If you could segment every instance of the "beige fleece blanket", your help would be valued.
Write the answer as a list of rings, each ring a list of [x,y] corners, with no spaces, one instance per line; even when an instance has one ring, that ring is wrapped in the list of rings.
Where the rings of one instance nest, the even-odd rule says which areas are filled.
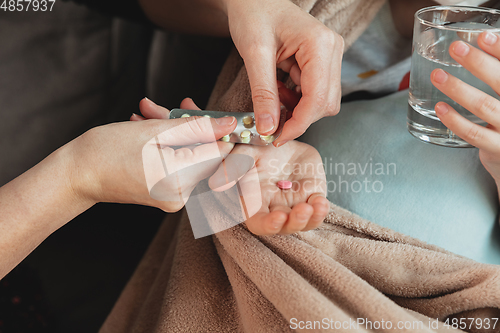
[[[314,332],[437,332],[453,332],[454,328],[443,326],[444,321],[472,332],[500,331],[500,325],[495,318],[500,318],[500,271],[497,266],[480,264],[371,223],[332,204],[331,211],[322,226],[315,230],[288,236],[274,236],[256,237],[241,224],[212,236],[195,240],[185,212],[169,215],[163,224],[133,276],[103,326],[100,332],[279,332],[299,331]],[[325,1],[302,0],[297,3],[344,36],[347,45],[351,44],[368,24],[384,0],[351,0]],[[235,51],[227,61],[210,101],[209,109],[246,111],[252,109],[248,81],[241,59]],[[224,220],[237,203],[221,194],[212,201],[202,205],[209,220]]]

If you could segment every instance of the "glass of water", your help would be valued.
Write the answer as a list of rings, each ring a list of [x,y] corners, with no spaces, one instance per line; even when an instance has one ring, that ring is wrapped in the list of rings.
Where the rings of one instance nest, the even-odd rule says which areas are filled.
[[[415,16],[411,72],[410,79],[408,117],[408,129],[411,134],[426,142],[449,147],[472,147],[468,143],[459,138],[441,123],[434,110],[436,103],[442,101],[447,103],[463,116],[473,122],[485,126],[487,124],[445,95],[431,84],[430,75],[434,69],[440,68],[463,81],[496,98],[500,98],[487,84],[478,79],[454,60],[449,53],[449,47],[454,41],[462,40],[478,48],[477,41],[479,35],[487,29],[495,33],[500,33],[500,10],[477,7],[455,6],[435,6],[422,9],[416,12]]]

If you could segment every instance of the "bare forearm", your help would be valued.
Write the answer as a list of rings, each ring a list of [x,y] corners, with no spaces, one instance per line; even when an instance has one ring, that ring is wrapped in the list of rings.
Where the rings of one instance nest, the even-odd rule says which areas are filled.
[[[153,23],[166,29],[185,33],[229,37],[229,31],[226,11],[225,0],[138,0],[145,13]]]
[[[0,278],[2,278],[20,262],[48,236],[73,218],[93,205],[91,201],[80,199],[73,190],[69,178],[66,149],[63,147],[51,155],[34,167],[4,186],[0,188]]]

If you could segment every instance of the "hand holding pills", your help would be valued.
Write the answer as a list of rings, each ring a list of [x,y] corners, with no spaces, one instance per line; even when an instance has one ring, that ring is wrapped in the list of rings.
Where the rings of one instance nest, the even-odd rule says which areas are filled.
[[[157,207],[168,212],[179,211],[184,205],[185,201],[198,182],[208,177],[215,171],[225,155],[231,151],[233,144],[216,140],[233,131],[236,126],[234,116],[215,119],[200,117],[192,117],[172,120],[160,119],[116,123],[92,129],[70,143],[74,152],[74,165],[69,169],[78,174],[74,186],[82,196],[94,202],[108,202],[140,204]],[[146,99],[139,104],[145,117],[166,118],[169,111]],[[189,175],[178,174],[176,171],[203,161],[199,168],[189,168]],[[151,191],[158,182],[163,191],[154,196]],[[145,120],[141,116],[133,115],[131,120]]]
[[[341,60],[343,53],[343,40],[341,36],[329,29],[319,21],[288,0],[233,0],[227,2],[227,12],[230,32],[236,47],[244,60],[250,83],[257,128],[258,132],[263,135],[273,134],[278,125],[280,110],[280,99],[286,92],[286,88],[277,86],[276,73],[277,67],[288,73],[296,85],[300,87],[298,102],[289,109],[294,114],[285,124],[282,134],[273,144],[279,146],[300,136],[314,122],[326,116],[331,116],[339,113],[341,96],[340,81]]]
[[[341,36],[289,0],[194,0],[172,1],[140,0],[141,5],[146,15],[159,26],[192,34],[197,33],[219,36],[230,35],[239,53],[243,59],[249,77],[257,129],[260,135],[272,135],[278,126],[280,110],[280,101],[286,105],[282,97],[290,92],[284,87],[278,87],[276,72],[277,68],[287,72],[298,87],[298,101],[288,110],[293,111],[293,115],[284,125],[282,136],[272,144],[279,146],[300,136],[314,122],[324,117],[336,115],[340,111],[341,89],[340,85],[341,71],[341,64],[344,48],[344,42]]]
[[[235,145],[231,152],[215,173],[209,178],[209,184],[212,189],[223,191],[234,185],[233,178],[245,182],[247,176],[252,177],[253,173],[248,171],[256,169],[260,183],[261,195],[263,203],[258,213],[246,221],[247,228],[256,235],[287,234],[314,229],[320,225],[329,211],[329,203],[326,197],[326,180],[320,155],[314,148],[306,144],[295,141],[291,141],[287,146],[277,148],[272,145],[260,146],[241,144]],[[242,164],[240,159],[231,159],[231,156],[240,154],[253,157],[255,164]],[[181,104],[181,108],[194,110],[199,109],[191,99],[185,99]],[[157,113],[141,108],[143,115],[163,118],[168,117],[168,113]],[[231,183],[227,183],[229,179]]]
[[[432,71],[431,80],[436,88],[490,125],[483,127],[473,123],[457,113],[452,107],[443,102],[437,103],[435,107],[436,113],[445,126],[461,138],[479,149],[479,155],[482,163],[496,181],[500,188],[500,100],[468,85],[441,69]],[[489,85],[496,93],[500,95],[500,84],[499,80],[500,70],[500,39],[498,35],[491,32],[484,32],[479,36],[478,43],[482,51],[462,41],[452,43],[449,51],[454,60],[461,64],[475,76]]]
[[[251,232],[259,235],[288,234],[317,228],[323,221],[329,210],[329,201],[325,198],[326,190],[326,180],[320,155],[312,146],[296,141],[290,141],[285,147],[277,148],[271,145],[265,146],[254,146],[239,144],[235,145],[229,156],[209,180],[210,187],[216,191],[220,188],[225,190],[226,180],[235,178],[226,174],[229,170],[234,170],[236,166],[231,165],[230,155],[246,155],[252,157],[255,162],[254,165],[238,165],[239,181],[244,183],[246,174],[253,176],[252,171],[256,170],[260,183],[261,195],[263,203],[259,211],[245,222]]]

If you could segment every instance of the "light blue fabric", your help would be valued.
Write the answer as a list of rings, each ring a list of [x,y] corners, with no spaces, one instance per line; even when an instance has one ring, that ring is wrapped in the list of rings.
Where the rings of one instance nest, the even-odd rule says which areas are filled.
[[[338,116],[322,119],[311,126],[300,139],[318,149],[324,161],[329,188],[328,199],[334,203],[378,224],[433,244],[458,254],[486,263],[500,264],[500,231],[498,225],[498,201],[495,183],[479,161],[477,149],[461,149],[440,147],[422,142],[408,134],[406,127],[407,101],[408,92],[404,91],[375,100],[344,103]]]

